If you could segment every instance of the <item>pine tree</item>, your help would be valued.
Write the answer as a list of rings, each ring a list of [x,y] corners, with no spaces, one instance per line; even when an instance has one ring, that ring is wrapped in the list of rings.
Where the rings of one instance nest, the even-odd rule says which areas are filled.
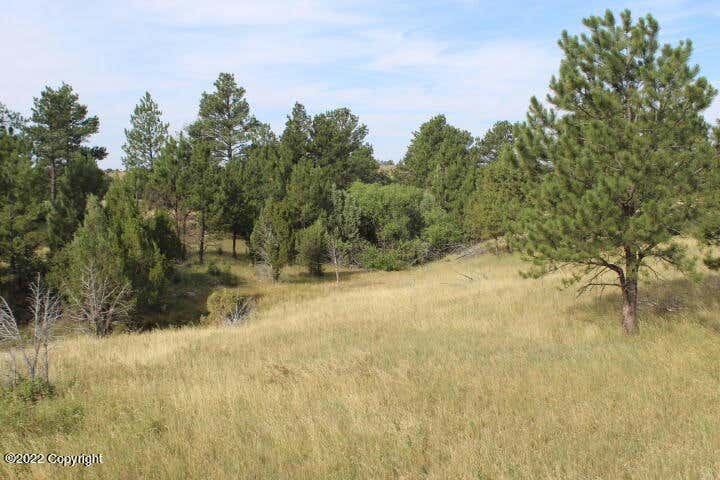
[[[473,149],[473,153],[477,160],[477,166],[481,167],[489,165],[499,158],[504,146],[513,144],[514,140],[514,126],[511,122],[505,121],[498,121],[480,138],[476,139]]]
[[[705,197],[704,208],[704,214],[699,222],[696,235],[701,242],[707,247],[704,262],[709,269],[716,270],[720,270],[720,255],[717,247],[720,247],[720,130],[720,119],[712,129],[710,133],[710,140],[717,153],[716,158],[716,163],[714,169],[715,174],[711,177],[710,181],[706,182],[704,190]]]
[[[287,185],[293,167],[308,157],[310,146],[312,139],[312,118],[308,115],[304,106],[299,103],[295,103],[292,112],[288,115],[284,130],[280,138],[280,155],[281,163],[276,170],[279,175],[277,179],[282,183],[283,187]],[[285,194],[283,188],[281,194]]]
[[[464,221],[465,225],[465,231],[469,238],[476,241],[487,240],[493,240],[497,241],[501,238],[508,239],[517,229],[518,214],[526,200],[526,193],[528,188],[523,170],[515,164],[510,145],[506,145],[497,159],[482,167],[479,176],[478,187],[466,204]]]
[[[323,263],[327,256],[327,237],[324,216],[321,216],[311,225],[297,232],[297,247],[300,260],[308,267],[308,271],[310,275],[318,277],[323,277]]]
[[[168,124],[162,121],[162,112],[157,104],[147,91],[137,104],[130,118],[131,129],[124,129],[126,141],[122,148],[125,154],[122,160],[124,165],[127,170],[138,168],[148,171],[152,169],[154,162],[159,156],[168,138]]]
[[[431,191],[441,206],[459,220],[463,211],[465,202],[473,190],[476,167],[471,150],[473,139],[471,134],[448,124],[444,115],[438,115],[425,122],[418,131],[414,132],[412,141],[398,169],[398,175],[402,182],[411,185]]]
[[[361,214],[360,208],[348,193],[333,186],[331,193],[331,208],[327,223],[327,240],[328,256],[334,267],[336,283],[339,283],[339,267],[353,261],[361,246],[360,228]]]
[[[273,196],[280,199],[285,186],[276,180],[275,170],[279,161],[278,140],[267,124],[258,128],[256,138],[246,151],[246,158],[235,157],[224,165],[219,180],[218,207],[215,222],[217,228],[231,234],[233,257],[237,257],[236,239],[241,238],[248,242],[255,222],[259,215],[266,198]]]
[[[526,213],[527,235],[522,247],[536,267],[530,273],[537,276],[568,264],[580,268],[573,280],[583,279],[583,289],[606,285],[619,287],[623,300],[622,326],[627,333],[637,333],[638,278],[650,259],[657,259],[684,271],[690,268],[684,248],[672,239],[680,233],[686,232],[699,213],[702,197],[701,185],[706,181],[714,162],[714,153],[707,139],[708,126],[700,113],[710,105],[716,92],[704,77],[699,77],[699,68],[688,64],[692,51],[691,41],[680,42],[676,47],[658,44],[658,22],[650,15],[633,22],[629,11],[621,12],[619,23],[609,10],[604,17],[590,17],[583,21],[589,32],[579,37],[563,32],[559,45],[564,53],[558,77],[551,79],[548,110],[536,99],[532,100],[527,122],[519,130],[516,150],[531,174],[549,170],[542,180],[532,207]]]
[[[177,138],[171,136],[155,162],[148,183],[154,205],[168,209],[171,213],[175,224],[176,234],[183,244],[183,256],[185,256],[186,221],[191,211],[190,205],[192,192],[191,188],[193,182],[191,169],[193,148],[191,142],[181,133]]]
[[[56,201],[50,207],[46,217],[47,237],[47,245],[52,252],[58,252],[72,239],[75,231],[82,224],[86,208],[86,200],[91,194],[102,199],[108,187],[108,178],[104,171],[97,166],[97,162],[107,155],[106,150],[97,148],[93,149],[82,147],[79,153],[73,153],[73,160],[64,168],[63,175],[58,179]]]
[[[220,163],[230,162],[235,157],[244,156],[244,151],[252,141],[259,123],[250,113],[250,108],[245,96],[245,89],[238,86],[233,75],[228,73],[221,73],[214,84],[216,90],[211,93],[204,92],[201,96],[198,119],[189,129],[190,137],[209,143],[214,157]]]
[[[282,269],[289,261],[292,248],[292,233],[288,219],[289,215],[286,205],[270,198],[265,205],[256,223],[251,236],[251,243],[253,251],[259,260],[270,269],[270,273],[273,281],[277,281]]]
[[[46,86],[39,98],[35,98],[32,110],[31,124],[28,128],[28,132],[33,141],[34,151],[40,165],[49,169],[50,194],[50,202],[55,205],[57,195],[57,184],[64,167],[71,163],[82,146],[92,134],[98,133],[99,121],[96,116],[87,117],[87,107],[79,103],[79,98],[70,85],[63,83],[57,90]]]
[[[346,108],[340,108],[314,116],[312,121],[311,138],[307,154],[314,166],[322,168],[326,173],[326,180],[340,188],[345,188],[355,181],[369,182],[375,179],[379,166],[373,155],[372,146],[365,141],[369,131],[366,125],[360,123],[359,118]]]
[[[219,166],[212,154],[212,148],[210,144],[200,141],[193,144],[190,167],[190,191],[189,204],[198,216],[199,228],[199,263],[203,264],[206,247],[206,236],[210,221],[218,204],[218,194]]]
[[[36,272],[42,269],[43,263],[39,252],[44,238],[42,194],[45,180],[42,172],[33,167],[31,159],[31,146],[29,140],[21,133],[23,125],[19,115],[7,111],[0,103],[0,290],[8,289],[19,295],[35,278]]]

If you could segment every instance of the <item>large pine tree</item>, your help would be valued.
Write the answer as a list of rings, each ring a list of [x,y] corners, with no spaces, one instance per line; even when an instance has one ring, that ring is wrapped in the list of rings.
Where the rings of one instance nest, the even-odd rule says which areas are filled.
[[[259,125],[258,121],[251,115],[249,105],[245,97],[245,89],[238,86],[233,75],[229,73],[220,73],[218,78],[214,84],[216,90],[210,93],[204,92],[201,97],[199,109],[198,119],[189,129],[190,136],[197,140],[201,140],[211,145],[213,155],[218,162],[224,163],[244,154],[245,149],[249,146]]]
[[[81,151],[81,147],[91,135],[97,133],[99,126],[99,119],[95,116],[88,117],[87,107],[79,103],[79,98],[70,85],[64,83],[58,88],[45,87],[39,98],[35,98],[32,110],[31,124],[28,131],[33,141],[34,152],[40,165],[47,167],[49,171],[50,193],[50,200],[53,205],[56,201],[58,190],[57,186],[63,168],[73,161],[77,154]]]
[[[153,164],[159,155],[168,138],[168,124],[162,121],[162,112],[157,104],[147,91],[135,108],[130,118],[131,129],[125,129],[126,141],[122,148],[125,155],[122,160],[126,169],[141,168],[147,170],[152,169]]]
[[[558,76],[551,79],[548,109],[533,98],[526,124],[519,129],[516,151],[533,172],[548,170],[537,193],[534,206],[527,211],[527,236],[522,248],[538,267],[531,272],[539,275],[566,265],[580,267],[575,279],[583,279],[583,288],[609,285],[619,287],[623,298],[622,326],[627,333],[637,333],[638,278],[641,272],[654,259],[683,270],[690,266],[683,248],[672,239],[686,230],[699,213],[702,194],[700,186],[710,173],[714,155],[707,138],[708,126],[701,114],[710,104],[716,92],[695,66],[689,65],[692,49],[690,40],[660,47],[658,41],[658,22],[650,15],[633,22],[629,11],[622,12],[618,22],[609,10],[604,17],[593,16],[582,21],[589,31],[579,37],[563,32],[559,44],[564,54]]]

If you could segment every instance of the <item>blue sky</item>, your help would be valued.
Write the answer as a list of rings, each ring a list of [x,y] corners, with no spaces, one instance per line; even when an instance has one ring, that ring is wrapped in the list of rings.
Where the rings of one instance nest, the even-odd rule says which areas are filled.
[[[26,114],[43,86],[71,83],[91,112],[101,118],[101,130],[92,143],[109,147],[110,155],[104,167],[120,167],[121,148],[130,113],[142,94],[148,89],[160,104],[173,130],[181,129],[195,117],[201,91],[208,90],[221,70],[234,73],[239,84],[245,87],[253,113],[279,132],[295,100],[304,103],[311,114],[347,105],[368,125],[378,159],[401,160],[413,131],[433,114],[444,113],[453,124],[480,136],[494,121],[523,119],[530,96],[544,96],[550,76],[557,71],[560,57],[556,42],[563,28],[573,33],[582,32],[582,17],[630,8],[635,16],[651,13],[659,20],[664,43],[690,38],[696,47],[694,59],[705,76],[720,90],[720,1],[655,0],[624,3],[612,1],[552,1],[538,2],[463,0],[440,2],[421,1],[277,0],[249,1],[212,0],[40,1],[5,0],[0,17],[0,101]],[[720,101],[716,101],[707,113],[708,118],[720,117]]]

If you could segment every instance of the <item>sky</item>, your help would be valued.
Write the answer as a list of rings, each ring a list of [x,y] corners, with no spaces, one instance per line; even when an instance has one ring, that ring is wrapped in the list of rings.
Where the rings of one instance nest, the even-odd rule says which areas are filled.
[[[444,113],[450,123],[480,136],[497,120],[523,120],[531,95],[544,97],[550,77],[559,69],[560,54],[557,42],[561,32],[582,33],[582,17],[630,8],[635,16],[652,13],[660,22],[662,43],[691,39],[695,47],[693,61],[716,88],[720,89],[720,1],[641,0],[622,3],[614,1],[521,1],[449,0],[444,2],[375,0],[261,0],[93,0],[3,0],[0,28],[0,102],[28,116],[34,100],[46,85],[57,87],[62,81],[71,84],[91,113],[100,117],[100,131],[89,143],[108,147],[109,153],[103,168],[121,167],[122,146],[131,111],[146,90],[158,101],[173,132],[181,129],[195,118],[201,93],[211,90],[219,72],[231,72],[244,89],[254,115],[280,133],[295,101],[303,103],[311,114],[347,106],[368,126],[377,159],[399,161],[418,126],[435,114]],[[720,99],[705,114],[711,120],[720,116]]]

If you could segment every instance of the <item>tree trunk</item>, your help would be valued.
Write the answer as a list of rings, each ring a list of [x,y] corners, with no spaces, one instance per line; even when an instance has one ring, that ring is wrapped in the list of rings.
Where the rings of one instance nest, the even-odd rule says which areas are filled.
[[[237,257],[236,244],[237,236],[237,232],[233,231],[232,234],[232,256],[235,260]]]
[[[622,326],[626,334],[633,335],[639,333],[639,326],[637,320],[638,284],[639,261],[637,255],[628,249],[625,249],[626,264],[625,277],[622,282],[623,310]]]
[[[187,250],[188,250],[186,243],[187,233],[187,220],[188,214],[184,213],[182,216],[182,234],[181,238],[182,252],[183,258],[184,260],[188,258],[188,254]]]
[[[200,230],[199,253],[199,263],[202,264],[204,263],[205,243],[205,236],[206,226],[205,215],[205,211],[202,211],[200,218]]]
[[[51,205],[55,206],[56,198],[56,180],[57,176],[56,167],[55,161],[52,161],[50,167],[50,185]]]
[[[637,279],[628,279],[623,287],[623,314],[622,325],[625,333],[631,335],[639,333],[639,327],[637,321]]]

